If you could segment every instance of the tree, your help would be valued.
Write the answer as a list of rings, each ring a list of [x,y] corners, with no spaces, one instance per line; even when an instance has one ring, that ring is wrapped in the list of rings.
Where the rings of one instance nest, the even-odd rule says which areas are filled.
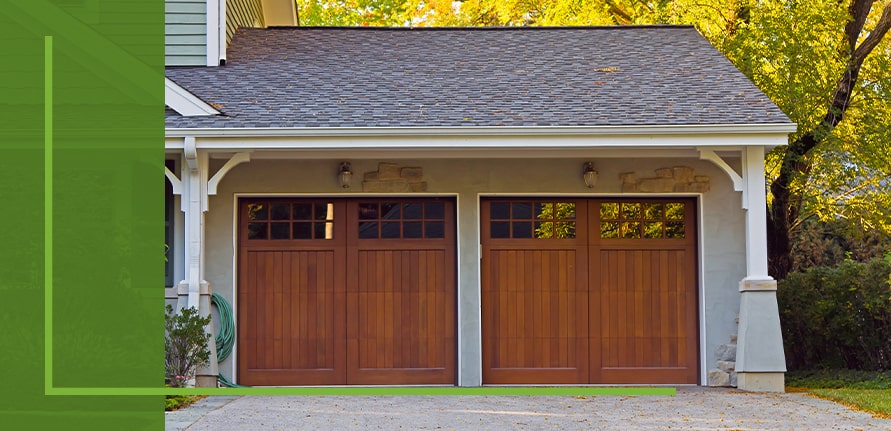
[[[888,82],[873,81],[867,82],[858,79],[865,62],[870,55],[881,42],[891,26],[891,2],[885,1],[883,7],[873,11],[874,0],[854,0],[846,7],[849,15],[845,17],[843,29],[840,35],[831,33],[820,43],[824,47],[838,50],[838,57],[829,60],[828,69],[823,78],[837,77],[827,94],[828,101],[816,104],[815,109],[804,112],[796,119],[799,123],[799,131],[790,140],[789,145],[778,150],[773,156],[780,161],[769,187],[771,198],[768,209],[768,242],[770,271],[777,278],[785,278],[792,266],[792,233],[806,206],[802,198],[806,196],[803,182],[813,178],[815,163],[821,156],[840,156],[844,168],[854,169],[857,160],[845,159],[845,149],[850,154],[862,153],[859,147],[869,143],[854,136],[844,136],[845,129],[836,130],[852,107],[873,97],[881,97],[881,92],[888,91]],[[883,48],[884,59],[878,61],[887,62],[889,52],[887,41]],[[886,146],[889,133],[885,131],[878,136]],[[815,154],[821,144],[825,144],[821,154]],[[791,79],[803,79],[801,75],[790,75]],[[812,120],[815,114],[822,114],[817,122]],[[882,121],[887,128],[889,117],[885,117]],[[860,127],[869,129],[869,125],[860,123]],[[888,98],[883,105],[887,110]],[[862,112],[855,115],[870,115]],[[863,190],[867,195],[870,190]],[[844,138],[856,140],[851,142]]]
[[[404,0],[398,16],[388,22],[402,22],[417,26],[478,26],[692,24],[782,109],[800,127],[790,138],[788,146],[777,148],[767,156],[769,260],[770,274],[781,280],[792,268],[792,247],[801,224],[810,219],[843,221],[847,235],[856,236],[858,231],[875,231],[891,239],[891,116],[891,42],[885,36],[891,26],[891,0],[727,0],[600,0]],[[331,21],[325,24],[350,24]]]

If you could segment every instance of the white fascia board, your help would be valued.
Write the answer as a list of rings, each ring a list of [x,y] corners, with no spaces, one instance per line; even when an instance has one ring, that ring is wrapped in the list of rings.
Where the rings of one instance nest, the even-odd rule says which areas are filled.
[[[543,135],[695,135],[712,134],[716,135],[739,134],[781,134],[786,135],[797,130],[796,123],[778,123],[776,124],[719,125],[634,126],[539,126],[517,127],[489,126],[462,127],[458,126],[430,127],[352,127],[312,128],[189,128],[167,129],[166,136],[171,137],[193,136],[200,137],[332,137],[415,136],[520,136]]]
[[[189,134],[167,134],[169,147],[185,137],[196,137],[198,148],[213,151],[291,150],[352,150],[356,151],[387,150],[447,150],[451,151],[489,149],[509,150],[548,149],[594,149],[639,150],[682,149],[694,151],[699,147],[724,148],[737,148],[751,146],[770,148],[786,144],[788,137],[783,133],[759,134],[721,134],[717,133],[699,134],[588,134],[530,133],[525,135],[514,133],[501,135],[491,134],[452,134],[441,130],[439,134],[421,135],[400,135],[296,136],[253,136]]]
[[[165,104],[172,109],[183,116],[200,116],[219,115],[220,112],[184,88],[180,86],[165,76]]]

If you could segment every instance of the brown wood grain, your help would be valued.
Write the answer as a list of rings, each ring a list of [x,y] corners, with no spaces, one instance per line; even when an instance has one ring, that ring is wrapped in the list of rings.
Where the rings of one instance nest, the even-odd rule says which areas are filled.
[[[437,199],[446,205],[444,223],[447,228],[443,238],[402,240],[358,239],[358,200],[335,199],[323,200],[277,198],[273,199],[245,199],[240,202],[238,305],[238,383],[250,385],[428,384],[454,384],[456,377],[456,302],[454,205],[452,201]],[[247,239],[247,204],[258,203],[334,203],[334,239],[252,240]]]
[[[538,199],[483,199],[481,212],[482,258],[482,290],[483,382],[492,384],[581,383],[698,383],[698,332],[695,200],[688,198],[661,200],[685,203],[686,236],[682,239],[600,239],[599,206],[601,202],[655,202],[659,199],[558,199],[576,202],[576,239],[553,239],[491,238],[489,204],[493,202],[534,201]]]

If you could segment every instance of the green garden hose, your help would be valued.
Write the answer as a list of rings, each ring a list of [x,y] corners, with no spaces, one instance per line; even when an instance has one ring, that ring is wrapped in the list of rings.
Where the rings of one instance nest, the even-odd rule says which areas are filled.
[[[230,304],[221,296],[217,293],[213,293],[211,300],[212,306],[216,306],[220,317],[219,322],[220,329],[215,338],[218,362],[223,362],[231,353],[235,343],[234,316]],[[227,387],[246,387],[229,381],[221,372],[218,377],[218,382]]]

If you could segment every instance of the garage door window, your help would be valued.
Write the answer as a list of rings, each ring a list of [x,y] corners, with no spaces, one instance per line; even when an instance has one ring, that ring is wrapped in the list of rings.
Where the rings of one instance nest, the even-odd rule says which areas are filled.
[[[248,204],[247,214],[249,221],[247,227],[249,240],[304,240],[317,239],[330,240],[334,238],[333,231],[334,221],[334,204],[330,202],[300,203],[291,204],[286,202],[276,202],[260,202]]]
[[[600,207],[600,226],[601,238],[608,239],[612,238],[621,239],[685,239],[684,221],[685,203],[681,202],[601,202]]]
[[[543,239],[568,239],[575,238],[576,232],[576,204],[572,202],[515,201],[511,202],[492,202],[490,208],[490,231],[491,238],[507,238],[522,239],[526,238]]]
[[[358,204],[359,239],[444,239],[444,202],[436,201],[425,202],[416,200],[409,202],[370,202]]]

